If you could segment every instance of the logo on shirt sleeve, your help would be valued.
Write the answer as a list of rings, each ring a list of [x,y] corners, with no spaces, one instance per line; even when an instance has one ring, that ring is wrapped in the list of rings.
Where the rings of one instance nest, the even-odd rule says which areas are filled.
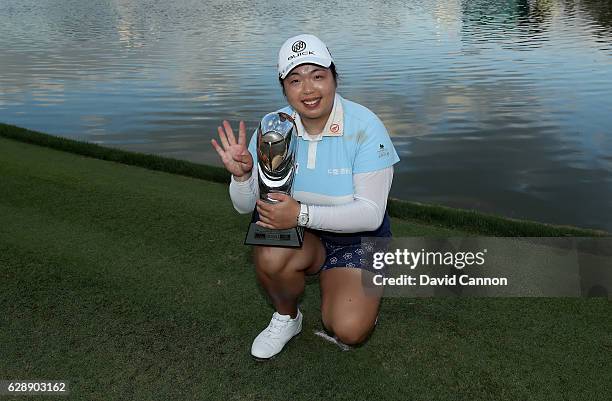
[[[378,154],[378,158],[388,157],[390,155],[390,151],[388,149],[387,150],[383,144],[379,144]]]

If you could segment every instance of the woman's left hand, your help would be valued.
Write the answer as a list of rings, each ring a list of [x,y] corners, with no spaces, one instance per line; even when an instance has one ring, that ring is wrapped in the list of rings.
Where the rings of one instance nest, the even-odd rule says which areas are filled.
[[[265,228],[274,229],[289,229],[297,226],[297,218],[300,212],[300,204],[290,196],[282,193],[273,193],[268,196],[280,202],[272,204],[258,199],[257,202],[257,210],[259,214],[259,220],[256,224]]]

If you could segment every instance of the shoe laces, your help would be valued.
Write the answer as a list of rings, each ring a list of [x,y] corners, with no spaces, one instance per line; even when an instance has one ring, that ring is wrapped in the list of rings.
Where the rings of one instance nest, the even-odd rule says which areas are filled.
[[[281,332],[287,325],[288,324],[288,320],[284,320],[280,319],[276,314],[272,317],[272,319],[267,329],[268,335],[272,337],[273,336],[278,336]]]

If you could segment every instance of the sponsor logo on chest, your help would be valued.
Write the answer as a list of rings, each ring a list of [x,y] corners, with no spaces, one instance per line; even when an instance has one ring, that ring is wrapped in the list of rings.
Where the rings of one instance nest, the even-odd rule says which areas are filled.
[[[328,175],[336,176],[337,175],[347,175],[352,174],[352,169],[350,168],[331,168],[329,169],[328,170]]]

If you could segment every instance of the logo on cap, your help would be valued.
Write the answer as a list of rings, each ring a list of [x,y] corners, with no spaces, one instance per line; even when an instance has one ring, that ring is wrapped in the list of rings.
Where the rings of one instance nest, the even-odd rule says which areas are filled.
[[[293,43],[292,47],[292,51],[297,53],[303,51],[306,47],[306,43],[303,41],[300,40]]]

